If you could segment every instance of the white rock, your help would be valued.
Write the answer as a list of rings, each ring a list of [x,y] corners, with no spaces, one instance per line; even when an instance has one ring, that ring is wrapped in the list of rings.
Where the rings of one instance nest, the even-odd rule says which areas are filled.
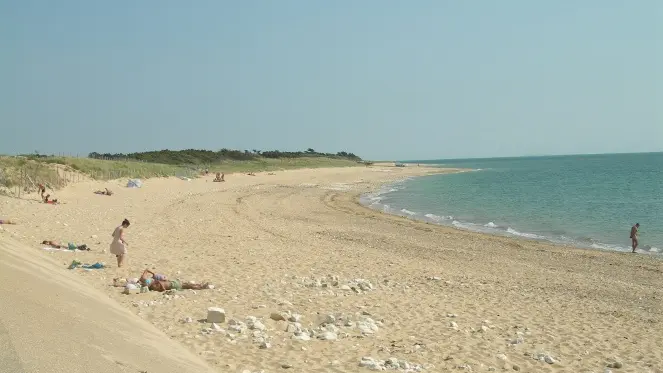
[[[261,331],[266,329],[265,325],[261,322],[259,321],[254,321],[249,327],[252,329],[256,330],[260,330]]]
[[[321,324],[331,324],[335,323],[336,319],[333,315],[329,314],[325,316],[324,316]]]
[[[397,367],[397,368],[399,367],[398,360],[395,358],[390,358],[385,361],[385,365],[390,366]]]
[[[271,348],[271,344],[266,341],[262,341],[264,342],[260,343],[259,348],[263,349],[267,349]]]
[[[232,319],[228,321],[228,329],[237,333],[241,333],[246,329],[246,325],[243,323],[239,321]]]
[[[543,361],[549,364],[554,364],[556,362],[554,358],[552,356],[548,355],[545,355]]]
[[[208,307],[207,322],[210,323],[221,323],[225,322],[226,315],[224,310],[222,308],[214,307],[210,307],[209,309]]]
[[[300,322],[302,316],[298,314],[292,314],[288,317],[288,321],[293,322]]]
[[[504,354],[499,354],[495,356],[499,359],[505,361],[507,360],[507,356]]]
[[[379,371],[384,370],[383,364],[381,362],[370,357],[362,357],[359,363],[359,366],[367,368],[371,370]]]
[[[308,341],[312,339],[308,333],[301,333],[299,334],[294,334],[292,337],[292,339],[304,341]]]
[[[363,318],[357,322],[357,328],[364,334],[372,334],[378,331],[379,329],[374,320],[369,317],[365,317]]]
[[[449,326],[452,328],[456,329],[458,328],[458,324],[457,323],[452,321],[452,322],[449,323]]]
[[[270,319],[274,320],[275,321],[286,321],[287,317],[284,313],[272,312],[270,315]]]
[[[332,332],[326,331],[328,332],[324,332],[316,337],[319,339],[324,340],[335,340],[338,338],[336,334]]]
[[[513,345],[520,344],[524,343],[524,339],[522,337],[518,337],[516,338],[511,340],[510,343],[511,344]]]

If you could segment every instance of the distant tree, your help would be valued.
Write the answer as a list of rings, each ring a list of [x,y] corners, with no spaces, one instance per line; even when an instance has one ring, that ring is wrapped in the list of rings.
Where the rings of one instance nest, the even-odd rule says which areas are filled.
[[[265,151],[254,149],[253,151],[245,150],[243,151],[223,148],[217,151],[190,149],[176,151],[167,149],[156,151],[139,152],[126,154],[118,153],[113,154],[93,152],[89,153],[88,157],[97,159],[136,160],[144,162],[160,163],[178,165],[208,165],[225,160],[250,160],[258,158],[269,158],[276,159],[280,158],[317,157],[343,158],[353,160],[361,160],[355,155],[344,151],[336,153],[319,153],[310,147],[306,152],[299,151],[295,152],[286,152],[277,150]]]

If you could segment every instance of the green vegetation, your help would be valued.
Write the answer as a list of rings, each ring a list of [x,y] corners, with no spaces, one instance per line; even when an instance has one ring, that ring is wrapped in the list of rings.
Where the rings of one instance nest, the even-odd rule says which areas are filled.
[[[56,167],[51,166],[35,161],[30,160],[23,157],[0,157],[0,187],[8,188],[10,189],[18,186],[32,190],[36,190],[36,184],[41,183],[48,185],[52,188],[63,187],[63,179],[58,171]]]
[[[87,177],[99,180],[126,178],[144,178],[173,176],[194,178],[204,170],[226,173],[272,171],[303,168],[338,167],[356,166],[360,163],[371,164],[351,153],[341,152],[334,154],[316,152],[312,148],[303,152],[257,151],[242,151],[223,149],[217,152],[204,150],[189,150],[178,151],[167,150],[126,154],[105,154],[91,153],[89,158],[60,157],[35,154],[12,157],[0,157],[0,188],[4,188],[5,193],[13,188],[27,192],[36,190],[36,185],[42,183],[51,189],[61,188],[69,182],[83,180]]]
[[[30,159],[46,164],[63,165],[68,170],[72,170],[86,175],[94,179],[103,180],[123,178],[142,178],[176,176],[185,176],[190,177],[196,173],[196,170],[181,166],[133,161],[117,161],[86,158],[56,157],[29,156]]]
[[[306,151],[286,152],[278,151],[242,150],[222,149],[218,151],[202,150],[190,149],[177,151],[167,150],[143,152],[126,154],[112,154],[108,153],[102,154],[95,152],[89,154],[88,157],[93,159],[116,160],[132,160],[145,162],[166,164],[173,165],[209,165],[224,161],[257,161],[273,159],[323,158],[356,161],[361,161],[361,158],[352,153],[342,152],[334,153],[320,153],[309,147]]]

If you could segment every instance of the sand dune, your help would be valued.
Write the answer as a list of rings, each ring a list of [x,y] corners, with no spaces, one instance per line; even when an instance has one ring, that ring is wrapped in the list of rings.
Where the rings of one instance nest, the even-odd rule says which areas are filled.
[[[214,372],[203,361],[170,339],[165,334],[139,318],[103,294],[82,283],[79,277],[64,270],[44,254],[5,237],[0,240],[0,335],[0,372],[16,373],[49,372],[153,372]]]
[[[39,263],[44,255],[54,259],[63,271],[73,257],[89,262],[113,259],[100,251],[107,248],[113,228],[126,216],[133,222],[128,234],[131,245],[127,268],[75,272],[80,288],[94,288],[161,330],[221,372],[280,372],[369,372],[367,356],[380,360],[394,358],[429,372],[451,371],[604,372],[608,364],[619,363],[621,372],[663,372],[662,261],[649,256],[591,251],[483,235],[382,214],[357,205],[356,196],[391,181],[436,171],[422,167],[359,167],[343,169],[298,170],[253,176],[228,174],[226,183],[211,183],[211,178],[188,181],[173,179],[147,180],[143,189],[133,191],[114,184],[112,197],[93,195],[91,191],[109,184],[85,182],[57,193],[66,205],[52,206],[11,199],[0,199],[3,217],[17,218],[21,224],[7,227],[1,237],[11,236],[32,247],[26,254]],[[165,294],[153,293],[126,296],[108,285],[115,276],[138,276],[145,267],[185,280],[212,281],[216,289]],[[42,254],[36,242],[48,238],[89,244],[94,252]],[[209,306],[223,307],[230,321],[213,327],[203,321]],[[109,314],[102,331],[118,327]],[[282,313],[300,323],[271,319]],[[42,294],[34,298],[54,300]]]

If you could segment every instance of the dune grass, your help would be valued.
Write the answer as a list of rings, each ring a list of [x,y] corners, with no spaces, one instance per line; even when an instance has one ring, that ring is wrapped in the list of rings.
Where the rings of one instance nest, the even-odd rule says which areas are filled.
[[[138,178],[145,179],[155,177],[164,177],[173,176],[195,178],[206,168],[210,173],[221,172],[228,174],[246,172],[277,171],[282,170],[308,168],[337,167],[349,167],[361,165],[356,161],[341,158],[307,157],[273,159],[269,158],[259,158],[245,161],[235,160],[222,161],[214,164],[202,165],[183,165],[179,166],[135,161],[116,161],[87,158],[59,157],[10,157],[0,156],[0,192],[4,194],[17,195],[37,191],[37,184],[43,184],[50,190],[62,188],[71,182],[85,179],[85,176],[98,180],[108,180],[126,178]]]
[[[41,183],[52,185],[56,187],[62,186],[59,174],[57,169],[39,162],[34,161],[21,157],[0,157],[0,187],[11,188],[18,186],[27,187],[32,189],[36,189],[36,184]]]
[[[260,158],[246,161],[234,160],[223,161],[213,164],[185,165],[173,165],[134,161],[117,161],[86,158],[54,157],[0,157],[0,158],[8,167],[17,168],[32,164],[46,172],[57,173],[52,166],[61,164],[66,170],[79,172],[97,180],[103,180],[123,178],[143,178],[177,176],[194,177],[200,174],[201,170],[208,169],[211,173],[220,172],[227,173],[271,171],[304,168],[341,167],[357,166],[358,162],[346,159],[318,157],[281,158],[280,159]]]

